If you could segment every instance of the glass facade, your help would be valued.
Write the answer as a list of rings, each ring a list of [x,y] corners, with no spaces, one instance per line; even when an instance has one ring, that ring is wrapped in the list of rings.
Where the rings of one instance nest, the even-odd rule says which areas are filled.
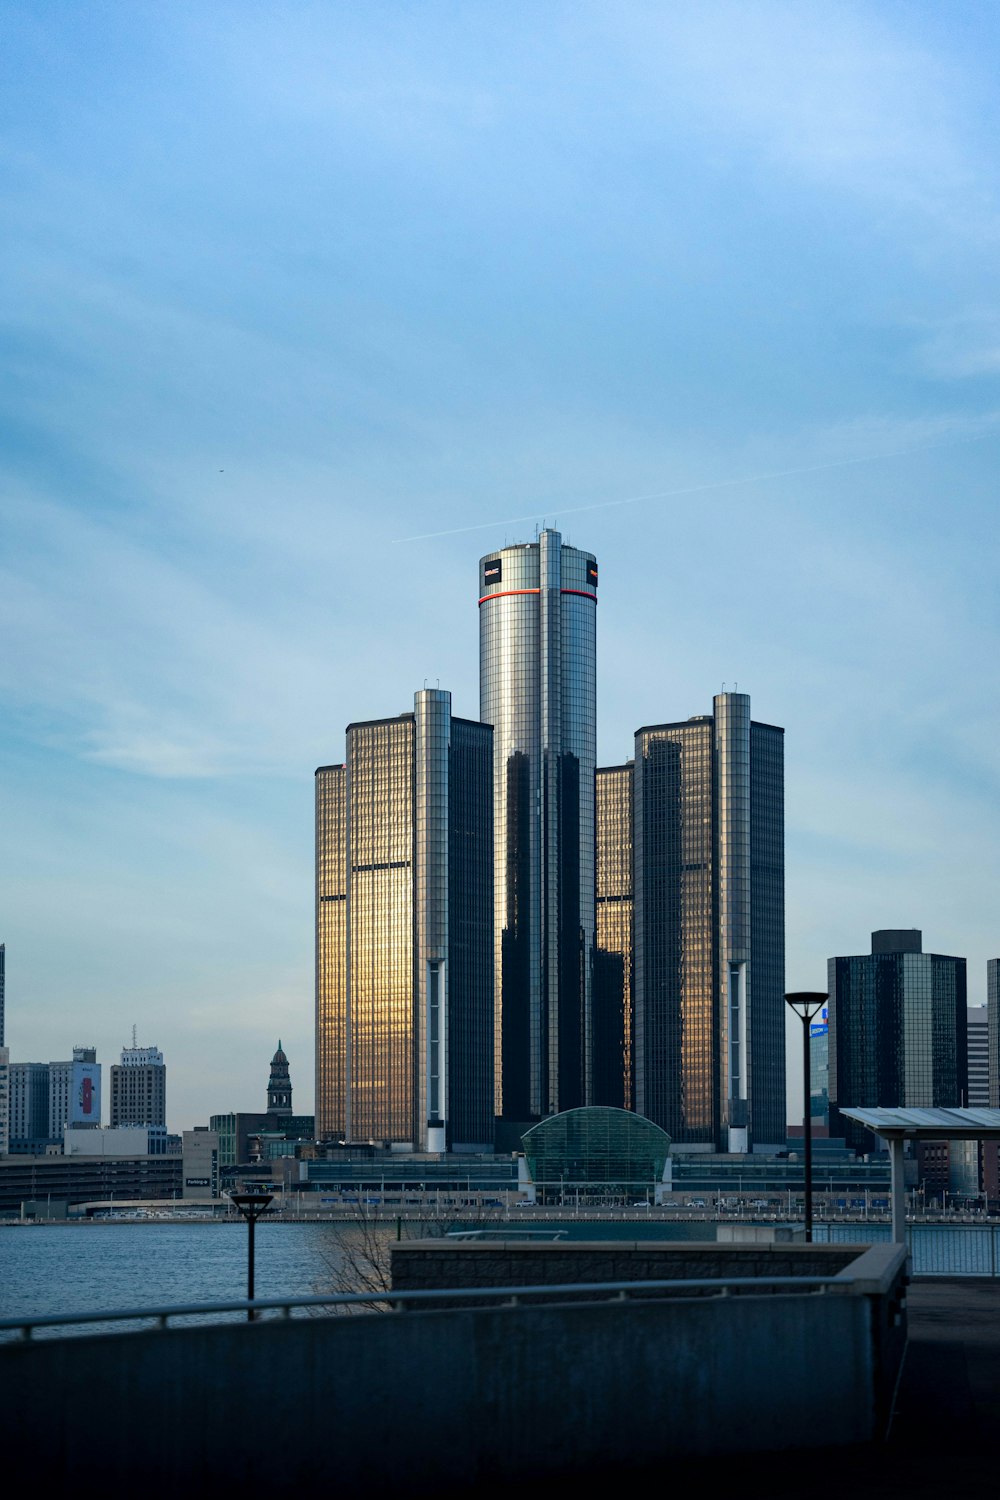
[[[570,1110],[543,1121],[526,1131],[522,1141],[530,1177],[535,1184],[556,1186],[601,1184],[645,1189],[661,1180],[671,1146],[670,1137],[649,1120],[622,1109],[595,1106]]]
[[[831,1130],[858,1151],[871,1150],[871,1137],[864,1127],[840,1115],[840,1107],[960,1107],[967,1090],[967,1039],[966,962],[961,958],[912,951],[888,952],[882,934],[875,933],[872,954],[831,958],[828,963],[829,1017],[829,1075]]]
[[[480,561],[480,719],[494,727],[494,811],[496,1046],[495,1109],[510,1120],[529,1120],[588,1102],[591,1095],[592,1055],[591,994],[594,929],[594,781],[596,765],[596,562],[591,554],[563,545],[559,532],[544,530],[536,542],[501,549]]]
[[[994,958],[987,961],[987,999],[989,1108],[1000,1108],[1000,958]]]
[[[810,1117],[813,1128],[822,1127],[825,1131],[829,1125],[829,1041],[828,1008],[824,1006],[816,1019],[809,1026],[810,1072]]]
[[[637,731],[634,770],[633,866],[634,870],[632,1073],[636,1109],[658,1123],[679,1143],[739,1152],[782,1145],[785,1138],[783,846],[783,730],[751,721],[748,695],[725,692],[714,699],[714,714]]]
[[[210,1131],[218,1135],[218,1164],[220,1168],[235,1165],[237,1161],[237,1114],[231,1113],[212,1115],[209,1122]]]
[[[316,1130],[320,1139],[342,1135],[347,1129],[348,1100],[347,989],[348,978],[347,879],[348,836],[347,831],[347,768],[344,764],[321,767],[315,773],[316,927],[315,977],[316,989]]]
[[[632,1053],[633,875],[633,762],[597,770],[595,788],[595,826],[596,944],[593,986],[593,1103],[634,1109]]]
[[[748,1037],[747,1084],[750,1136],[754,1146],[782,1147],[787,1133],[785,1043],[784,734],[782,728],[758,722],[750,722],[750,961],[747,972]]]
[[[453,1003],[449,1006],[448,1066],[451,1083],[448,1128],[448,1149],[493,1149],[494,1119],[493,822],[493,735],[489,725],[453,718],[450,747],[449,859],[448,870],[449,934],[449,976]]]
[[[417,692],[413,714],[348,726],[346,764],[316,771],[317,958],[317,1130],[320,1137],[443,1151],[451,1139],[492,1141],[492,965],[492,884],[489,871],[492,750],[490,727],[451,719],[450,694],[439,689]],[[453,1069],[451,1061],[474,1055],[473,1067]]]
[[[348,727],[349,883],[348,905],[350,993],[348,1028],[350,1059],[349,1107],[346,1124],[348,1139],[412,1142],[416,1131],[414,978],[413,947],[414,719],[408,714],[403,718]]]
[[[675,1141],[713,1147],[720,1141],[722,1120],[720,1027],[716,1009],[719,965],[714,798],[714,723],[709,715],[685,723],[640,730],[636,736],[635,773],[635,1081],[637,1110],[667,1130]]]

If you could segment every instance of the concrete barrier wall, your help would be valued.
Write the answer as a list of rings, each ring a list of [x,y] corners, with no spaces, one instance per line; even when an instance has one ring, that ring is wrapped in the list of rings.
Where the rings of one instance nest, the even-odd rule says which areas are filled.
[[[153,1494],[184,1484],[246,1485],[251,1492],[326,1479],[340,1491],[380,1493],[390,1487],[420,1492],[610,1467],[619,1472],[680,1456],[863,1442],[881,1435],[885,1349],[879,1347],[880,1318],[891,1323],[889,1298],[875,1294],[784,1295],[375,1314],[185,1328],[163,1332],[52,1339],[0,1348],[0,1392],[6,1429],[5,1473],[10,1477],[126,1484]]]
[[[391,1246],[392,1287],[404,1290],[670,1279],[834,1276],[857,1261],[869,1248],[864,1245],[799,1245],[783,1242],[720,1245],[713,1242],[600,1241],[470,1240],[432,1238],[397,1242]]]

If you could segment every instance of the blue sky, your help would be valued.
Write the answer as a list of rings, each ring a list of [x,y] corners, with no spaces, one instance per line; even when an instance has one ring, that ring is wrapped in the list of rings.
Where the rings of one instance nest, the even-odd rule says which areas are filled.
[[[457,713],[478,713],[477,557],[545,520],[600,558],[599,753],[603,764],[626,758],[636,726],[705,711],[723,683],[751,692],[754,716],[786,727],[788,988],[824,988],[828,955],[866,951],[872,927],[922,926],[927,948],[968,956],[971,1000],[985,999],[985,961],[1000,952],[997,461],[1000,456],[1000,11],[978,3],[474,3],[1,3],[0,470],[0,939],[7,942],[7,1038],[14,1060],[47,1059],[92,1042],[108,1064],[132,1031],[167,1054],[170,1125],[185,1128],[218,1110],[262,1108],[268,1058],[282,1036],[300,1108],[312,1109],[312,770],[341,756],[347,721],[404,711],[425,679],[451,688]]]

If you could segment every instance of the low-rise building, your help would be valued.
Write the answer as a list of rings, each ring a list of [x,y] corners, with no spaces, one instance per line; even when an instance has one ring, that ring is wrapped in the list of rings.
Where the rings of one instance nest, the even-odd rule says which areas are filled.
[[[57,1154],[40,1156],[11,1155],[0,1161],[0,1214],[19,1215],[24,1203],[44,1204],[46,1213],[56,1204],[74,1205],[95,1202],[121,1204],[131,1200],[180,1198],[182,1186],[182,1158],[180,1154],[157,1156],[117,1157],[105,1156],[68,1156]]]
[[[120,1157],[161,1156],[170,1154],[170,1139],[165,1125],[129,1125],[109,1128],[90,1129],[66,1126],[63,1133],[63,1149],[66,1156],[91,1157],[95,1156]]]
[[[220,1194],[220,1145],[218,1133],[205,1127],[197,1127],[183,1133],[183,1186],[182,1195],[185,1199],[194,1198],[218,1198]]]

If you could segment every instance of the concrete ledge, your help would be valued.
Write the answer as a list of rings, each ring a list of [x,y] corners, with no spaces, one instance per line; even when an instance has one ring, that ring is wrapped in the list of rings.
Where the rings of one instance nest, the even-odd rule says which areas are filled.
[[[4,1471],[11,1482],[37,1480],[39,1462],[50,1482],[90,1484],[98,1469],[104,1486],[140,1486],[146,1495],[175,1494],[180,1485],[289,1494],[295,1485],[334,1484],[339,1492],[435,1494],[603,1471],[621,1478],[678,1458],[871,1443],[883,1436],[905,1337],[903,1248],[867,1247],[836,1269],[826,1247],[750,1246],[753,1264],[780,1275],[791,1258],[812,1275],[823,1265],[836,1276],[833,1293],[796,1291],[693,1298],[655,1293],[638,1300],[471,1307],[188,1327],[159,1332],[45,1339],[0,1347],[0,1399],[10,1434]],[[578,1270],[588,1261],[657,1273],[686,1262],[704,1276],[720,1247],[629,1245],[573,1245]],[[537,1274],[539,1245],[464,1244],[459,1249],[469,1273],[488,1267],[498,1248],[507,1271],[520,1265],[522,1285]],[[566,1245],[552,1245],[551,1273],[553,1283],[564,1276]],[[419,1269],[418,1255],[399,1262]]]
[[[392,1285],[400,1290],[648,1280],[793,1276],[837,1276],[867,1251],[868,1246],[812,1245],[779,1242],[748,1243],[625,1241],[528,1242],[521,1240],[448,1241],[440,1238],[397,1242],[391,1246]]]
[[[865,1295],[890,1295],[900,1283],[905,1284],[907,1253],[905,1246],[890,1242],[872,1245],[862,1244],[852,1247],[839,1247],[853,1250],[855,1256],[837,1275],[837,1281],[850,1287],[853,1293]]]

